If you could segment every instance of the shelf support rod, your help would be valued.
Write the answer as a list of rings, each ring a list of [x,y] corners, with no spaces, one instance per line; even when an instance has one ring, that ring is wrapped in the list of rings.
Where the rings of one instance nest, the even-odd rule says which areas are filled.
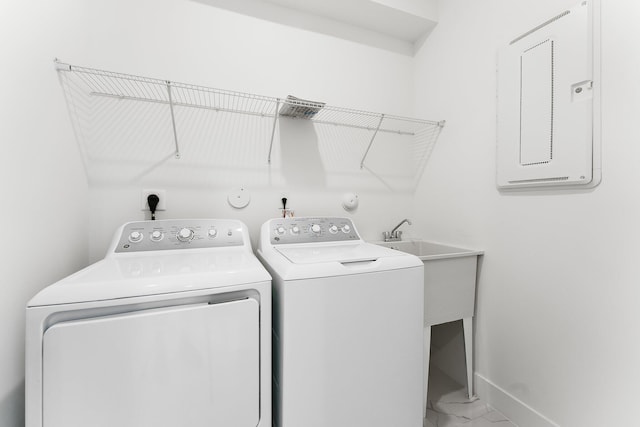
[[[280,100],[278,97],[276,100],[276,105],[272,130],[270,144],[268,155],[268,163],[271,164],[271,157],[274,139],[276,126],[279,115],[279,110]]]
[[[71,65],[63,63],[58,60],[58,58],[54,58],[54,66],[57,72],[58,71],[72,71],[71,66]]]
[[[174,138],[175,146],[175,158],[178,159],[180,158],[180,152],[178,142],[177,132],[175,120],[174,110],[174,106],[172,98],[171,83],[170,81],[166,81],[170,111]]]
[[[379,130],[383,121],[385,115],[381,114],[379,122],[372,136],[369,144],[365,152],[360,164],[360,168],[361,170],[364,166],[364,162],[372,145]]]

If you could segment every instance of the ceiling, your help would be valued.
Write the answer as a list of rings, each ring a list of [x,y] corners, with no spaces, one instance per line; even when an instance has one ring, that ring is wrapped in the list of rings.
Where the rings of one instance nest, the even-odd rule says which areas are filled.
[[[437,0],[193,0],[201,3],[274,22],[349,40],[406,55],[412,56],[428,36],[437,23]]]

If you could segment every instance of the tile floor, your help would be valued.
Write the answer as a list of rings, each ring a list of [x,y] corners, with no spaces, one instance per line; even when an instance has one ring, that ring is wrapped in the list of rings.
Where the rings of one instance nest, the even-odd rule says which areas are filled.
[[[470,401],[466,393],[466,387],[459,384],[451,379],[439,370],[432,366],[430,370],[429,389],[427,416],[424,421],[423,427],[517,427],[500,413],[478,399]]]

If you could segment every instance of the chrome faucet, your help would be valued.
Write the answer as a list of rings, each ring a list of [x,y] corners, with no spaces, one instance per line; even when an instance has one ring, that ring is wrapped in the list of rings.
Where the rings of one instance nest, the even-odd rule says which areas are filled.
[[[402,231],[397,230],[405,223],[406,223],[411,226],[412,222],[408,219],[403,219],[397,226],[393,228],[390,232],[388,231],[383,232],[384,240],[386,242],[394,241],[398,241],[402,240]]]

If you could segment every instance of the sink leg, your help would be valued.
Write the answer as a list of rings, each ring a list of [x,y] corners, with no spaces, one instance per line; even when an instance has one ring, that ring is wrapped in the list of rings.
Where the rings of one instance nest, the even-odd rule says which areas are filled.
[[[428,383],[429,377],[430,355],[431,328],[430,324],[428,326],[424,326],[424,336],[423,341],[424,345],[423,356],[424,361],[423,374],[423,403],[424,401],[423,410],[423,414],[426,419],[426,411],[428,407]]]
[[[473,390],[473,317],[463,318],[464,339],[465,345],[465,352],[467,375],[467,379],[468,393],[469,399],[473,399],[474,395]]]

